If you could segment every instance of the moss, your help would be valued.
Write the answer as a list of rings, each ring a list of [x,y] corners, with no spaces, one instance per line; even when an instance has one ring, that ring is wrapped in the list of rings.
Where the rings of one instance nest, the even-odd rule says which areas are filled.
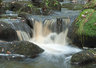
[[[61,3],[60,5],[59,1],[55,0],[43,0],[41,4],[42,9],[43,8],[47,7],[45,8],[50,8],[52,10],[61,10]]]
[[[83,9],[83,5],[81,4],[74,4],[70,3],[66,3],[62,5],[62,8],[68,8],[70,10],[79,10]]]
[[[87,9],[83,11],[82,11],[79,17],[77,18],[76,25],[78,28],[77,32],[76,33],[80,35],[92,36],[96,36],[96,26],[94,25],[96,22],[96,11],[93,9]]]

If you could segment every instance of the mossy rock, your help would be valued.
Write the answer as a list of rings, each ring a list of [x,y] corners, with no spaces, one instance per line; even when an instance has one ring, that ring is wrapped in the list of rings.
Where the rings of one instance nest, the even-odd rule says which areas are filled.
[[[24,8],[19,9],[19,13],[26,12],[26,13],[35,14],[41,14],[40,9],[32,5],[32,6],[27,5],[23,7]],[[31,5],[31,4],[30,3],[30,5]]]
[[[96,0],[90,0],[86,5],[85,3],[84,8],[88,8],[86,9],[91,8],[93,9],[96,8]]]
[[[18,13],[24,12],[32,14],[40,14],[40,9],[36,7],[30,2],[28,2],[30,1],[26,2],[20,1],[22,2],[18,2],[8,3],[4,3],[6,4],[5,7],[6,9],[17,12]]]
[[[66,8],[70,10],[79,10],[83,9],[83,4],[74,4],[70,3],[66,3],[62,5],[62,8]]]
[[[87,49],[89,50],[85,50],[75,54],[72,56],[71,61],[72,64],[77,64],[79,65],[84,64],[82,65],[88,64],[94,62],[96,62],[96,49]]]
[[[84,9],[73,23],[69,30],[70,31],[72,31],[68,33],[71,34],[68,36],[72,39],[73,43],[74,43],[79,46],[84,47],[82,46],[92,47],[96,47],[95,44],[96,44],[95,40],[96,42],[96,11],[93,9],[85,9],[85,11]]]
[[[44,8],[46,7],[46,9],[49,8],[52,10],[61,10],[61,3],[60,5],[59,1],[55,0],[43,0],[41,4],[41,7]]]

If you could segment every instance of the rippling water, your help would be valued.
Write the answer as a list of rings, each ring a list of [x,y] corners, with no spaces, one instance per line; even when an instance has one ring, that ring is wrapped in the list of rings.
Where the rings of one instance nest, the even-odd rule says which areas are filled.
[[[34,59],[26,59],[23,61],[7,61],[1,60],[0,63],[1,61],[0,65],[0,68],[71,68],[70,65],[70,61],[69,61],[71,57],[71,54],[75,53],[82,50],[80,50],[80,49],[68,46],[64,46],[56,45],[55,46],[51,45],[49,46],[53,46],[50,52],[50,49],[49,49],[43,53],[41,54],[40,55],[40,56]]]

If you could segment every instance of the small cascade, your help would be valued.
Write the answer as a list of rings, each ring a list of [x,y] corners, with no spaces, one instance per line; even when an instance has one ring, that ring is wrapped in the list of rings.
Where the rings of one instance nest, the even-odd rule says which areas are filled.
[[[49,19],[42,21],[44,22],[40,21],[36,21],[35,19],[34,23],[33,38],[29,41],[34,43],[36,44],[40,47],[45,50],[40,56],[36,62],[39,62],[33,65],[34,67],[35,68],[43,68],[41,67],[47,68],[46,66],[50,67],[51,68],[70,68],[70,59],[72,55],[73,54],[78,52],[82,50],[76,47],[71,47],[73,46],[69,45],[68,41],[69,43],[67,36],[68,31],[68,27],[70,23],[70,19],[68,18],[58,18],[54,19]]]
[[[40,21],[36,21],[35,19],[34,23],[33,38],[29,41],[32,42],[33,42],[45,50],[45,53],[43,54],[52,54],[59,55],[60,53],[60,55],[64,54],[64,53],[68,54],[80,51],[80,49],[69,46],[68,41],[69,43],[67,36],[68,31],[68,27],[70,23],[70,19],[68,18],[58,18],[56,19],[49,19],[42,21],[44,22]],[[70,53],[65,53],[67,52],[68,52]],[[66,50],[67,49],[69,50]],[[73,51],[70,51],[71,50]]]
[[[35,23],[34,23],[34,32],[33,32],[34,34],[33,34],[33,39],[38,40],[40,38],[40,40],[41,40],[41,38],[45,38],[46,37],[47,38],[47,37],[50,37],[50,40],[54,40],[54,41],[57,41],[55,40],[56,37],[55,36],[58,35],[59,37],[58,38],[61,37],[62,35],[67,35],[67,32],[68,32],[68,25],[70,21],[70,19],[57,18],[57,19],[48,19],[48,20],[45,20],[43,22],[35,21]],[[64,36],[63,37],[64,37]],[[66,37],[66,36],[65,36]],[[41,42],[41,41],[40,42]]]
[[[19,19],[1,19],[0,21],[2,21],[9,25],[10,27],[11,28],[15,30],[13,31],[16,31],[18,38],[18,40],[23,41],[21,40],[26,40],[26,41],[30,39],[32,36],[32,31],[30,27],[25,23],[21,20]],[[4,26],[4,25],[3,24],[3,26]]]

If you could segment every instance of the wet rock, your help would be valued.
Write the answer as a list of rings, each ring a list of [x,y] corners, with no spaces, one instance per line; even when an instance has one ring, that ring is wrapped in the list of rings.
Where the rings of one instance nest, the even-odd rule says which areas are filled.
[[[21,40],[19,41],[24,40],[30,40],[28,39],[32,38],[32,31],[30,27],[25,23],[25,21],[17,19],[1,19],[0,26],[1,24],[0,29],[0,38],[1,40],[10,41],[18,41]]]
[[[52,14],[52,10],[62,11],[61,10],[61,4],[56,0],[44,0],[44,2],[43,0],[41,4],[42,12],[45,16],[46,15]]]
[[[89,50],[85,50],[75,54],[72,56],[71,61],[72,64],[77,64],[79,65],[84,64],[82,65],[88,64],[94,62],[96,62],[96,49],[87,49]]]
[[[4,9],[13,11],[19,13],[24,12],[32,14],[40,14],[40,9],[34,6],[31,2],[27,1],[26,2],[22,1],[17,2],[19,1],[15,2],[10,2],[4,3]]]
[[[40,2],[39,3],[43,0],[30,0],[34,3]]]
[[[31,0],[31,1],[33,4],[34,5],[38,7],[40,7],[41,3],[43,0]]]
[[[82,4],[78,4],[68,3],[64,3],[63,5],[62,3],[62,8],[66,8],[70,10],[82,10],[84,5]]]
[[[5,43],[0,43],[0,49],[1,51],[0,52],[4,54],[7,54],[7,51],[9,51],[11,54],[8,55],[12,57],[13,56],[13,58],[25,58],[26,56],[27,58],[34,58],[37,57],[39,54],[42,53],[44,50],[39,47],[36,44],[33,43],[31,43],[27,41],[14,41],[14,42],[5,42]],[[2,49],[3,49],[3,52]],[[18,54],[20,54],[18,55]],[[12,54],[13,54],[13,55]],[[12,55],[12,56],[11,55]]]
[[[1,40],[10,41],[18,40],[17,34],[15,30],[11,28],[12,27],[8,24],[4,22],[0,21],[0,38]]]
[[[58,0],[56,1],[62,2],[65,0]]]
[[[15,2],[12,2],[9,7],[10,7],[10,10],[13,11],[18,11],[21,7],[22,9],[23,5],[19,3]]]
[[[34,29],[33,28],[33,24],[32,17],[31,19],[28,15],[30,14],[26,13],[23,12],[18,15],[18,16],[22,18],[22,19],[26,21],[24,22],[30,26],[30,28]]]
[[[21,9],[20,14],[22,12],[26,12],[32,14],[36,14],[37,15],[41,14],[40,9],[31,4],[27,5],[26,5]]]

